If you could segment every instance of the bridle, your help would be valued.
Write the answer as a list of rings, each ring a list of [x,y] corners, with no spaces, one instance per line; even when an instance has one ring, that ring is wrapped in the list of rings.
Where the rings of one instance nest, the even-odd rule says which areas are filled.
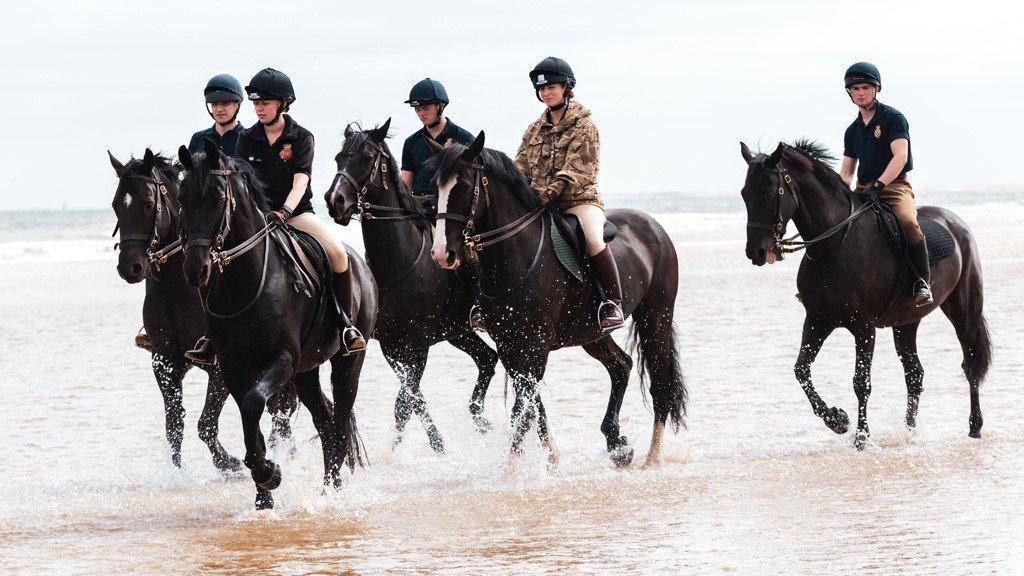
[[[343,178],[357,191],[358,197],[356,204],[356,211],[361,221],[376,220],[406,220],[423,217],[421,214],[403,208],[380,205],[371,203],[367,200],[370,187],[385,190],[390,190],[387,177],[389,163],[385,160],[391,157],[378,142],[370,141],[374,148],[374,155],[371,164],[372,168],[361,181],[357,181],[348,171],[348,166],[335,174]]]
[[[160,266],[174,255],[182,251],[182,241],[180,237],[163,248],[158,248],[161,240],[161,228],[165,211],[171,219],[171,210],[177,210],[175,203],[168,193],[167,188],[155,166],[149,175],[143,174],[129,174],[125,178],[141,180],[155,187],[156,199],[151,233],[145,234],[129,234],[121,233],[118,241],[115,245],[115,251],[122,244],[129,241],[139,241],[148,243],[146,252],[147,258],[156,271],[160,271]],[[118,235],[120,228],[120,221],[118,221],[110,237]]]
[[[835,250],[826,256],[812,257],[809,252],[804,256],[811,261],[830,258],[836,255],[842,247],[850,231],[852,222],[871,207],[873,203],[869,202],[856,209],[852,193],[846,192],[850,202],[850,213],[848,217],[811,240],[795,240],[801,236],[799,232],[787,238],[784,237],[787,223],[782,212],[782,203],[788,189],[796,204],[794,214],[802,205],[796,184],[780,160],[776,165],[773,172],[778,181],[778,187],[773,181],[773,191],[768,194],[776,198],[775,215],[772,222],[764,222],[748,220],[747,228],[767,230],[773,235],[773,248],[778,255],[779,260],[783,259],[783,254],[794,253],[815,245],[833,236],[843,229],[843,235]]]
[[[463,215],[449,212],[437,213],[437,220],[443,219],[464,222],[463,235],[463,243],[468,258],[472,260],[477,257],[477,253],[488,247],[495,245],[516,235],[525,229],[537,219],[545,210],[545,205],[539,205],[514,221],[494,229],[474,235],[475,226],[480,216],[481,196],[482,190],[484,203],[489,203],[489,182],[487,176],[483,173],[487,170],[486,166],[466,161],[460,161],[460,165],[472,169],[474,175],[473,194],[469,214]]]

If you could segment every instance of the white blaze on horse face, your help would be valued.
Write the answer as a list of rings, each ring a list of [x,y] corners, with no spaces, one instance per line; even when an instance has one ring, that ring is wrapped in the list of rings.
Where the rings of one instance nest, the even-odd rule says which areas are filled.
[[[438,218],[432,248],[432,253],[436,255],[440,254],[442,258],[446,258],[447,252],[446,225],[446,220],[442,218]],[[457,181],[453,176],[450,180],[439,187],[439,192],[437,208],[438,214],[443,213],[448,211],[447,206],[450,192]]]
[[[127,192],[124,197],[124,205],[127,209],[131,205],[133,200],[131,195]]]

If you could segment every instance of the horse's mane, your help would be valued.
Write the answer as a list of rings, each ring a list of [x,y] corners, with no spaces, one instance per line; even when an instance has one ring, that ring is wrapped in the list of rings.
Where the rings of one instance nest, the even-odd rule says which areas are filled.
[[[265,196],[265,186],[253,167],[243,159],[221,155],[221,160],[225,167],[236,172],[236,177],[241,180],[249,194],[260,210],[264,212],[270,211]],[[210,170],[214,168],[209,165],[205,151],[193,155],[194,172],[186,172],[185,182],[194,181],[192,186],[182,185],[179,195],[181,199],[187,199],[189,195],[194,195],[196,200],[201,200],[208,192],[210,188]]]
[[[790,143],[783,143],[782,158],[808,170],[821,182],[826,190],[838,191],[845,195],[849,191],[849,187],[831,165],[839,159],[830,152],[825,145],[809,139],[802,138]],[[763,153],[758,153],[752,165],[759,171],[759,178],[764,178],[767,174],[767,169],[764,165],[769,156]]]
[[[535,208],[539,202],[538,196],[530,187],[522,173],[512,159],[505,154],[497,150],[485,148],[477,159],[485,166],[489,176],[497,179],[529,209]],[[461,165],[462,154],[468,148],[461,144],[452,142],[445,150],[434,157],[429,165],[437,165],[436,182],[441,183],[446,182],[457,176]]]
[[[171,158],[160,153],[154,153],[155,169],[162,174],[172,184],[177,185],[178,179],[179,166]],[[132,157],[125,166],[124,175],[150,176],[143,171],[144,160]]]
[[[421,229],[426,229],[429,225],[427,218],[418,202],[414,198],[412,193],[399,176],[400,172],[394,156],[385,142],[380,143],[386,153],[384,160],[388,169],[388,179],[389,185],[394,186],[397,191],[397,197],[399,205],[402,209],[417,214],[419,218],[414,218],[413,222]],[[352,129],[344,139],[340,155],[345,156],[353,156],[362,150],[369,141],[371,130],[364,130],[360,124],[355,122],[349,125]]]

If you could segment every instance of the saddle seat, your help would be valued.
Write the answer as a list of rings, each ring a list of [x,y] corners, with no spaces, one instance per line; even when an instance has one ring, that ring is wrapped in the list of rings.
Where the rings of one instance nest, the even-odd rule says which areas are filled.
[[[583,281],[583,271],[589,259],[586,247],[586,241],[582,226],[577,216],[571,213],[551,211],[546,214],[552,220],[551,235],[553,249],[561,265],[579,281]],[[603,238],[605,243],[609,243],[617,236],[618,230],[617,226],[606,219],[604,223]]]
[[[948,257],[954,250],[956,245],[953,236],[945,226],[934,220],[919,214],[918,223],[924,234],[929,258],[929,264],[934,264]],[[891,240],[906,260],[908,252],[908,241],[896,215],[885,203],[877,203],[874,209],[877,218],[879,230]]]

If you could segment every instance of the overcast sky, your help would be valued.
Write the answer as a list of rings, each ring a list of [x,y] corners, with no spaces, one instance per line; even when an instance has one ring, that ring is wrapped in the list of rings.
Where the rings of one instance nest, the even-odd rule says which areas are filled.
[[[718,192],[739,190],[745,170],[737,148],[741,139],[770,151],[780,139],[815,137],[840,153],[842,132],[856,114],[841,85],[844,69],[858,59],[876,63],[884,75],[881,100],[902,110],[910,121],[917,188],[1024,185],[1020,170],[1021,102],[1024,97],[1024,52],[1020,2],[789,1],[699,2],[531,2],[201,2],[189,0],[162,2],[108,1],[5,4],[0,47],[5,57],[0,88],[7,116],[0,144],[0,209],[107,207],[116,184],[105,150],[124,160],[150,147],[172,153],[196,131],[210,125],[201,93],[209,76],[229,72],[245,83],[260,67],[273,66],[291,75],[298,95],[292,116],[315,134],[317,147],[313,186],[317,206],[334,172],[333,161],[345,124],[356,119],[368,127],[393,116],[391,149],[399,155],[402,140],[420,125],[404,101],[412,84],[426,76],[443,81],[452,100],[448,116],[472,132],[486,129],[488,145],[513,155],[526,126],[541,113],[526,74],[543,57],[554,54],[568,60],[578,76],[577,99],[592,110],[603,141],[599,187],[606,194],[659,191]],[[247,102],[239,118],[248,126],[256,120]]]

